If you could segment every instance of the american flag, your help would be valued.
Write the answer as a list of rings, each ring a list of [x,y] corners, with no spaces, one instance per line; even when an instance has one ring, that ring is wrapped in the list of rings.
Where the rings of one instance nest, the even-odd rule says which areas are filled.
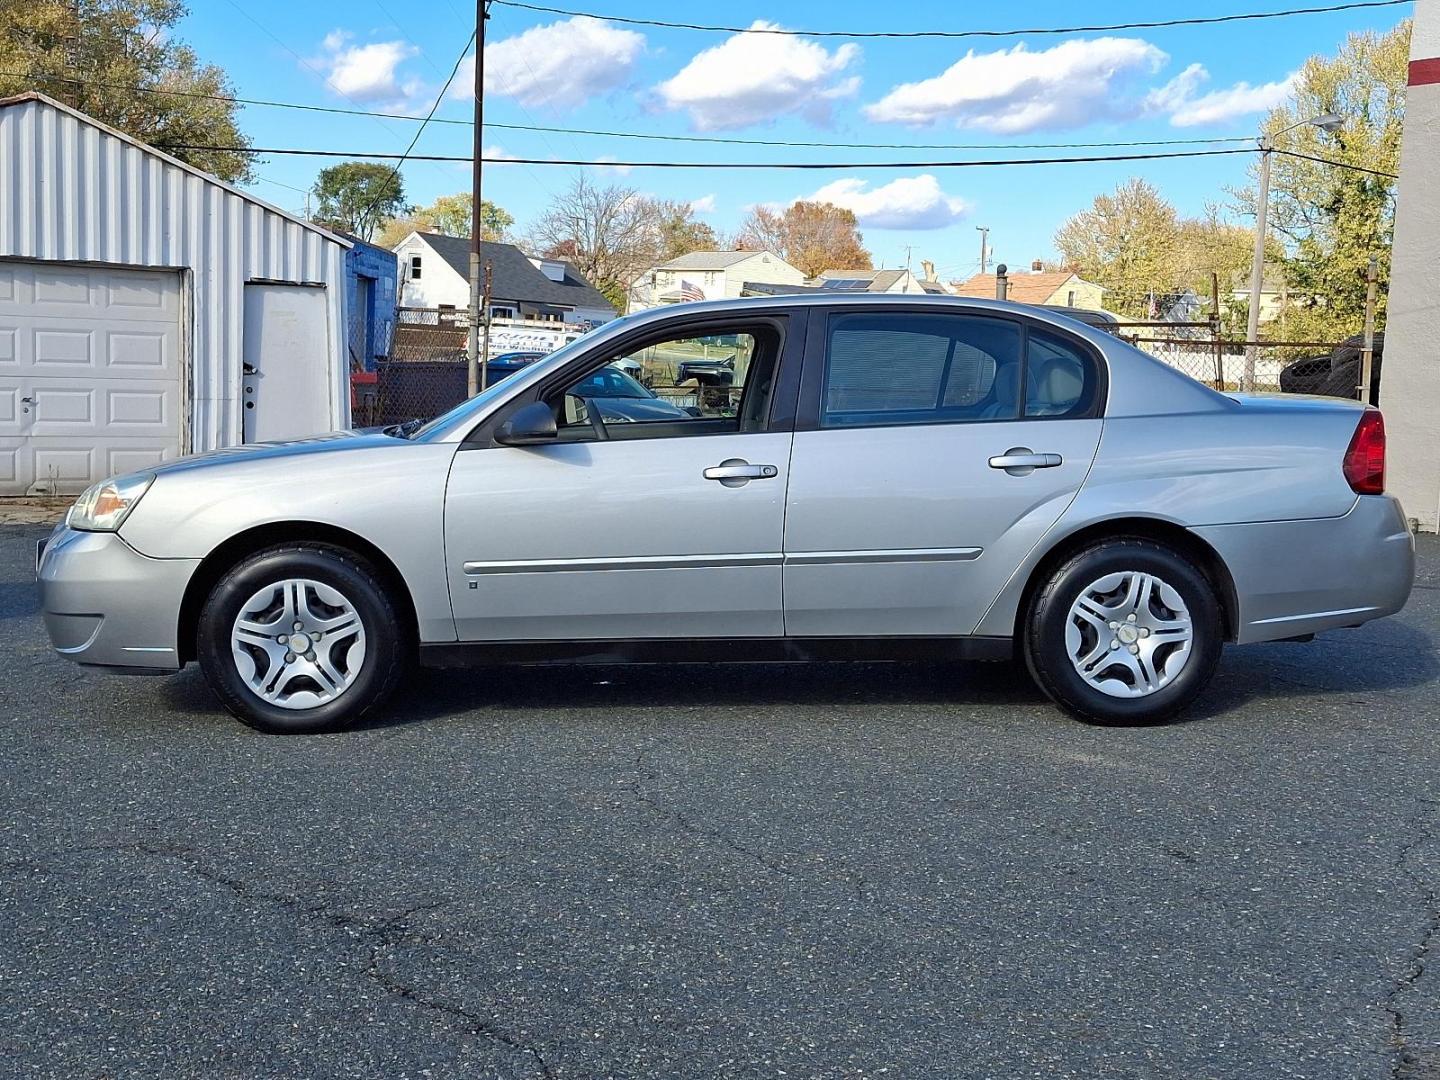
[[[694,284],[688,281],[682,279],[680,283],[679,294],[682,301],[703,301],[705,297],[704,293]]]

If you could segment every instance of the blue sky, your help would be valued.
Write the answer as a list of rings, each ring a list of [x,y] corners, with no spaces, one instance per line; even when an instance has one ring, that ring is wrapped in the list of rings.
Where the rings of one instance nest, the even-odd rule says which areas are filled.
[[[569,19],[497,4],[488,26],[486,122],[635,131],[656,134],[846,142],[995,144],[1001,149],[905,151],[755,147],[653,142],[496,129],[486,131],[487,152],[529,158],[726,160],[927,160],[1122,152],[1029,150],[1022,144],[1217,137],[1253,134],[1266,106],[1285,98],[1286,81],[1310,54],[1334,52],[1350,30],[1389,29],[1410,13],[1410,5],[1225,25],[1082,35],[960,40],[824,39],[708,33]],[[978,269],[979,225],[989,226],[994,255],[1016,267],[1053,255],[1052,236],[1062,221],[1129,176],[1144,176],[1187,214],[1244,182],[1247,157],[976,169],[922,168],[824,171],[596,170],[596,178],[694,204],[719,231],[733,230],[750,206],[819,195],[856,210],[877,265],[931,259],[944,277],[964,277]],[[179,32],[203,58],[227,68],[239,95],[423,115],[468,38],[474,8],[465,0],[239,0],[195,0]],[[991,29],[1152,20],[1182,9],[1152,2],[985,4],[959,0],[894,6],[854,2],[661,4],[622,0],[579,0],[569,6],[615,15],[749,26],[758,20],[792,29]],[[246,107],[240,121],[257,146],[401,152],[416,129],[412,122]],[[486,194],[524,223],[573,178],[571,167],[506,165],[486,169]],[[324,160],[276,156],[260,163],[256,194],[281,206],[298,209]],[[407,197],[416,204],[469,188],[468,164],[416,162],[404,166]],[[430,125],[417,151],[466,155],[471,135],[463,125]],[[435,114],[454,121],[469,117],[468,87],[461,87]],[[1282,0],[1227,0],[1210,14],[1290,6]]]

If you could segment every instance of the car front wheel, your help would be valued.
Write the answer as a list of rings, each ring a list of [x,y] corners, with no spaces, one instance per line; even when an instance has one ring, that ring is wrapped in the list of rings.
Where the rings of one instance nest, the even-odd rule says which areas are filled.
[[[331,546],[302,544],[272,548],[251,556],[232,568],[214,587],[200,615],[197,642],[200,665],[210,686],[228,709],[248,725],[270,733],[308,733],[348,727],[389,695],[403,673],[408,653],[400,619],[392,597],[369,564],[349,552]]]
[[[1204,573],[1182,554],[1161,544],[1136,537],[1101,542],[1074,555],[1050,575],[1034,598],[1025,634],[1025,656],[1030,670],[1047,695],[1078,718],[1092,723],[1113,725],[1157,723],[1172,718],[1189,705],[1211,680],[1223,647],[1223,617],[1214,589]]]

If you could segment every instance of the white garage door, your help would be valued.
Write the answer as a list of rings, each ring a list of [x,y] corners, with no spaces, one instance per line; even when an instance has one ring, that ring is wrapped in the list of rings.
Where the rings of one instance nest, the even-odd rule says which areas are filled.
[[[75,493],[99,478],[140,469],[179,455],[181,423],[179,332],[180,284],[179,274],[71,265],[0,261],[0,494]]]

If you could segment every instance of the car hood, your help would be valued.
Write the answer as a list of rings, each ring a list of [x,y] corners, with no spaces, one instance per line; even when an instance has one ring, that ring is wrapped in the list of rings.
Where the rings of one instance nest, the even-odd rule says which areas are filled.
[[[291,441],[243,444],[181,457],[146,470],[157,475],[177,474],[224,467],[242,463],[253,464],[270,459],[290,458],[391,446],[404,446],[406,441],[376,432],[346,430],[327,433]]]

